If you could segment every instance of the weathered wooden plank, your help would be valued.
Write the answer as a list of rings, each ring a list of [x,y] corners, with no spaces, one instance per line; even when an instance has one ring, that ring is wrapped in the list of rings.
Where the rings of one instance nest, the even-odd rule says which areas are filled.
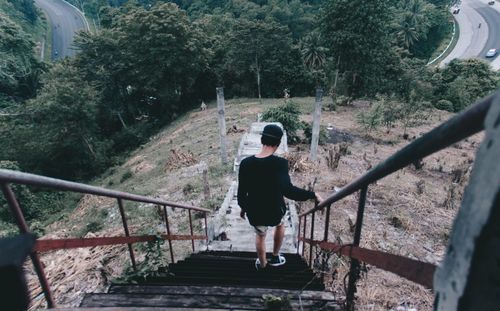
[[[174,285],[168,286],[156,285],[130,285],[112,284],[109,289],[109,293],[120,293],[124,294],[128,293],[145,294],[167,294],[190,295],[195,295],[230,296],[253,297],[261,297],[266,294],[271,294],[277,296],[301,297],[302,299],[335,301],[335,296],[330,292],[308,291],[277,289],[248,288],[234,287],[210,286],[211,287],[195,286],[178,286]]]
[[[161,307],[194,308],[208,308],[252,310],[264,310],[265,306],[263,298],[240,297],[228,296],[207,296],[185,295],[172,295],[168,294],[156,295],[132,294],[93,294],[84,296],[81,307],[107,307],[111,306],[118,307]],[[311,310],[315,310],[320,309],[332,303],[331,301],[311,300],[301,300],[302,307]]]
[[[161,311],[186,311],[186,308],[168,307],[139,307],[141,308],[133,307],[97,307],[95,308],[62,308],[50,309],[53,311]],[[213,311],[224,311],[229,309],[197,308],[189,308],[189,310],[194,311],[204,311],[208,310]],[[237,311],[232,309],[230,310]]]
[[[314,280],[310,283],[306,281],[296,282],[284,282],[281,280],[268,280],[248,279],[243,282],[239,279],[227,279],[223,280],[216,278],[179,277],[168,279],[151,279],[144,283],[145,285],[164,284],[191,285],[202,285],[206,286],[210,285],[219,286],[228,286],[251,287],[271,288],[294,289],[301,289],[303,288],[311,290],[324,290],[324,285],[318,280]]]

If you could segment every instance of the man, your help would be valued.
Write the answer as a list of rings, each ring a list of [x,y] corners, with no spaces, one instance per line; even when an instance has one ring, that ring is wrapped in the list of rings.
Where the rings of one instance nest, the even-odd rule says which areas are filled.
[[[286,211],[284,196],[292,200],[301,201],[312,199],[322,201],[321,197],[313,192],[298,188],[292,185],[288,171],[288,160],[274,155],[281,141],[284,132],[279,126],[271,124],[264,127],[261,138],[262,148],[259,154],[246,158],[241,162],[239,170],[238,203],[241,208],[240,216],[244,219],[246,214],[250,223],[254,227],[256,234],[255,244],[258,257],[255,264],[257,270],[261,270],[269,266],[279,266],[285,264],[286,260],[279,252],[283,241],[285,228],[282,219]],[[269,226],[275,227],[273,253],[269,261],[266,257],[265,238]]]

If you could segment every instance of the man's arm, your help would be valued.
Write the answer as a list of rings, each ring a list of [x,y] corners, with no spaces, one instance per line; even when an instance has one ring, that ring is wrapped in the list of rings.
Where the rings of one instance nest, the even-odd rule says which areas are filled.
[[[316,198],[315,192],[305,190],[297,187],[292,184],[288,171],[288,162],[285,158],[279,163],[278,174],[278,181],[281,187],[281,190],[284,196],[290,199],[297,201],[304,201]]]

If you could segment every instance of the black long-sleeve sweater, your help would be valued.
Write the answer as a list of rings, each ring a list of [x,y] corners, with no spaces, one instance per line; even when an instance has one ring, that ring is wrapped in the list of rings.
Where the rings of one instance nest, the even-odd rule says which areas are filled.
[[[314,192],[304,190],[294,186],[291,182],[288,172],[288,162],[286,159],[273,155],[263,158],[258,158],[254,156],[246,158],[241,162],[239,170],[238,201],[239,206],[246,212],[251,225],[258,226],[275,226],[279,224],[286,210],[286,206],[284,200],[284,196],[295,201],[303,201],[315,198]]]

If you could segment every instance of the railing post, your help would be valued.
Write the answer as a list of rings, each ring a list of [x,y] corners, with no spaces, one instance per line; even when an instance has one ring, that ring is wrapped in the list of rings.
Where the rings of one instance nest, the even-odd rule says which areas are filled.
[[[315,210],[312,214],[311,226],[310,237],[310,241],[309,258],[309,266],[312,267],[313,257],[312,259],[313,251],[314,232],[315,216],[316,212]]]
[[[330,220],[330,213],[331,205],[328,205],[326,208],[325,225],[324,230],[324,234],[323,241],[328,241],[329,226]]]
[[[188,210],[189,216],[190,233],[192,238],[191,240],[192,244],[192,250],[194,253],[195,249],[193,234],[193,230],[192,219],[192,214],[190,209]]]
[[[205,228],[206,244],[206,249],[208,252],[208,244],[209,240],[208,233],[207,218],[207,214],[208,213],[204,212],[204,218]]]
[[[8,184],[2,183],[1,185],[2,191],[6,199],[20,231],[22,233],[28,233],[30,232],[19,204],[14,194]],[[55,308],[55,303],[52,296],[48,282],[46,278],[42,263],[41,262],[37,253],[35,252],[31,252],[30,257],[32,261],[35,271],[39,279],[47,304],[48,308]]]
[[[354,311],[354,304],[356,289],[356,283],[359,277],[359,267],[360,265],[358,260],[351,258],[351,264],[349,274],[349,280],[346,301],[346,306],[348,311]],[[358,207],[356,223],[354,236],[353,247],[359,246],[365,206],[367,191],[368,186],[364,186],[360,191],[360,195]]]
[[[126,237],[130,236],[127,222],[124,210],[123,202],[121,198],[118,198],[117,200],[123,225]],[[136,264],[134,252],[131,243],[127,243],[128,246],[130,257],[132,264],[134,270],[138,270],[136,268]]]
[[[297,233],[297,254],[299,254],[300,250],[300,233],[302,221],[302,217],[299,217],[299,221]]]
[[[307,219],[307,215],[304,215],[304,219],[303,236],[302,253],[302,257],[304,257],[305,251],[305,246],[306,240],[305,242],[306,236]]]
[[[330,214],[331,204],[326,207],[326,211],[324,233],[323,241],[326,242],[328,241],[329,228],[330,218]],[[323,252],[322,255],[322,270],[321,277],[323,283],[324,281],[325,272],[327,265],[327,257]]]
[[[174,258],[172,246],[172,242],[170,236],[171,235],[170,230],[168,218],[167,207],[166,205],[163,205],[164,213],[164,219],[166,227],[168,238],[169,249],[171,258],[171,263],[174,263]]]

